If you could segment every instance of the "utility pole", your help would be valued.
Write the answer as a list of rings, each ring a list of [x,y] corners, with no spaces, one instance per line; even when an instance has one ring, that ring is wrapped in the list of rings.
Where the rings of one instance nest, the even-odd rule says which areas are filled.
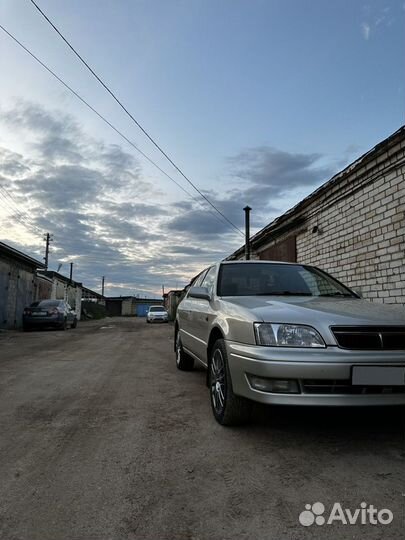
[[[250,260],[250,212],[252,209],[248,206],[247,206],[243,209],[245,213],[245,260]]]
[[[162,286],[162,297],[164,298],[165,293],[165,289],[163,284]]]
[[[50,244],[53,240],[53,235],[48,232],[43,238],[46,243],[45,253],[45,257],[43,258],[45,263],[45,269],[48,270],[49,253],[50,249]]]
[[[70,265],[70,282],[72,282],[73,272],[73,264],[75,263],[71,262]]]
[[[104,292],[105,280],[105,276],[102,276],[102,293],[101,291],[102,296],[104,296]]]

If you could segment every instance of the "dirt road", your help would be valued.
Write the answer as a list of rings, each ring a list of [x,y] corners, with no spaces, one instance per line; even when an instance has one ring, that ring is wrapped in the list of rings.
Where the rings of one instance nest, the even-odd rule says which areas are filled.
[[[77,330],[0,334],[0,539],[21,540],[222,539],[276,540],[316,538],[351,539],[355,538],[399,540],[405,533],[405,428],[403,413],[396,410],[341,411],[256,408],[254,424],[243,428],[233,429],[218,426],[212,417],[203,371],[183,372],[176,371],[172,346],[172,327],[168,325],[146,325],[144,319],[117,319],[79,324]],[[325,506],[325,518],[336,501],[353,512],[364,502],[393,512],[393,521],[386,525],[351,525],[336,521],[331,524],[303,526],[298,519],[306,504],[320,502]]]

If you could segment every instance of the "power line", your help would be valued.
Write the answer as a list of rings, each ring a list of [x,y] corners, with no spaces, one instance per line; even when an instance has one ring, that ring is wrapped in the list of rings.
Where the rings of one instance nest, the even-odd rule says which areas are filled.
[[[30,0],[33,5],[37,10],[56,32],[71,50],[80,61],[90,72],[103,87],[111,96],[121,108],[136,125],[148,139],[169,162],[180,174],[216,212],[217,212],[235,229],[243,235],[245,234],[215,206],[209,199],[189,178],[163,149],[137,120],[109,87],[84,59],[50,19],[42,10],[34,0]]]
[[[121,137],[150,163],[155,167],[165,176],[175,184],[194,201],[201,205],[201,202],[180,184],[139,148],[124,134],[117,128],[106,118],[100,113],[77,92],[62,79],[23,44],[2,25],[0,23],[0,29],[7,35],[48,72],[55,78],[78,99],[95,114],[115,132]],[[219,216],[210,209],[203,209],[207,210],[218,219],[222,222]],[[243,236],[243,232],[237,229]],[[227,221],[230,221],[226,218]]]
[[[5,207],[13,213],[13,218],[28,229],[35,234],[42,234],[42,230],[37,226],[34,223],[29,217],[18,209],[15,205],[16,204],[14,200],[4,187],[0,185],[0,196],[2,197]],[[9,204],[11,200],[14,204]]]
[[[8,204],[7,200],[1,192],[0,193],[0,197],[1,197],[4,204],[4,208],[5,208],[10,211],[11,211],[13,219],[18,223],[23,226],[32,233],[34,230],[28,223],[24,221],[12,207]],[[35,233],[36,235],[36,230]]]
[[[19,221],[32,231],[35,230],[41,234],[42,234],[42,230],[36,225],[26,212],[21,211],[18,207],[18,202],[14,198],[8,191],[5,186],[0,184],[0,193],[8,209],[9,209],[15,214],[19,215]]]

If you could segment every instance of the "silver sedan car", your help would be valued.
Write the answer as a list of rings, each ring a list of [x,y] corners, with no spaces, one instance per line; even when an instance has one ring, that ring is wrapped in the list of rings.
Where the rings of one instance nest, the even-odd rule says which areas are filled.
[[[207,381],[210,391],[212,410],[217,421],[224,425],[236,425],[249,419],[252,400],[266,404],[356,406],[405,405],[405,308],[378,304],[367,301],[322,270],[302,264],[260,261],[231,261],[215,265],[204,271],[195,279],[178,308],[175,326],[176,365],[181,370],[191,370],[196,360],[207,369]]]
[[[162,322],[168,323],[168,313],[166,309],[162,306],[151,306],[148,311],[146,318],[147,323]]]

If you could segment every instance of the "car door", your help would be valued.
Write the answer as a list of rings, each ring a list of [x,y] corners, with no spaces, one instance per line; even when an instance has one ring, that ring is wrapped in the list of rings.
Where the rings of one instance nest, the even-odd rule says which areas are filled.
[[[213,316],[214,312],[212,304],[217,275],[217,266],[213,265],[208,271],[202,280],[201,287],[206,287],[211,297],[211,300],[200,299],[199,301],[198,310],[194,311],[195,323],[195,334],[199,344],[200,344],[199,352],[198,356],[206,363],[207,348],[209,336],[209,323]]]
[[[212,313],[211,301],[204,299],[194,298],[190,298],[190,325],[193,338],[193,351],[200,360],[206,365],[206,360],[208,337],[209,320]],[[211,296],[213,296],[214,286],[216,279],[217,269],[215,265],[214,267],[209,268],[200,285],[202,287],[206,287]]]
[[[189,297],[188,292],[178,307],[177,314],[180,335],[183,347],[191,353],[196,354],[196,341],[194,335],[192,316],[193,307],[194,305],[193,300],[195,299]],[[197,277],[191,284],[191,286],[200,286],[202,281],[208,269],[206,269],[201,273]]]

